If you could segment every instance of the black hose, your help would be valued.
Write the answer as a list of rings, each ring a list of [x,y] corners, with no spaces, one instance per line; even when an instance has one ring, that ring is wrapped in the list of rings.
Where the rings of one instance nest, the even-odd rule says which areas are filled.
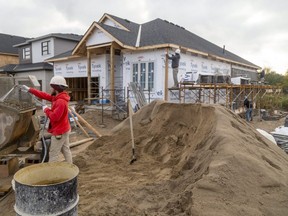
[[[41,163],[44,163],[48,153],[48,150],[45,138],[44,139],[44,134],[45,126],[47,123],[48,118],[46,116],[45,119],[44,123],[41,137],[42,143],[44,145],[42,145],[44,149],[44,155],[42,159]]]

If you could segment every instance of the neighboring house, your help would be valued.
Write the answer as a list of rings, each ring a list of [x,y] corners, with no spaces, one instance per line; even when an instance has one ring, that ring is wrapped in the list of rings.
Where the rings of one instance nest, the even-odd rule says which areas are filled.
[[[19,58],[19,64],[14,64],[6,65],[0,69],[1,70],[12,75],[16,77],[24,77],[30,75],[35,75],[41,85],[41,89],[44,91],[50,91],[49,82],[54,74],[53,71],[53,65],[50,63],[44,61],[54,56],[72,49],[77,45],[80,40],[82,36],[74,34],[69,34],[53,33],[50,34],[26,40],[20,43],[14,44],[14,48],[18,50]]]
[[[0,67],[10,64],[18,64],[19,62],[18,48],[12,47],[16,44],[17,44],[25,42],[28,38],[17,36],[5,34],[0,33]]]
[[[49,60],[54,63],[54,74],[66,77],[73,93],[73,98],[77,100],[88,98],[88,102],[92,98],[102,96],[98,94],[101,87],[114,91],[114,94],[110,95],[112,102],[116,99],[115,90],[126,88],[130,82],[138,82],[144,90],[150,90],[150,99],[170,99],[174,96],[167,91],[173,84],[171,64],[165,55],[168,50],[171,54],[179,47],[181,51],[181,56],[178,76],[179,80],[184,80],[189,73],[189,81],[197,83],[221,83],[226,82],[232,77],[241,76],[248,77],[252,80],[257,80],[257,74],[258,66],[188,31],[184,28],[162,19],[156,19],[143,24],[139,24],[108,14],[104,14],[98,22],[93,22],[81,40],[71,52],[64,53]]]

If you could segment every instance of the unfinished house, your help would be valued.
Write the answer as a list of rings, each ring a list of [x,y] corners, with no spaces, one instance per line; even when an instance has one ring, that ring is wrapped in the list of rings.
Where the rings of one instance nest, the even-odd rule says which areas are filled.
[[[103,91],[105,91],[104,97],[115,103],[119,98],[123,98],[118,91],[124,91],[129,86],[131,82],[138,84],[144,93],[147,100],[162,99],[173,101],[178,101],[179,97],[175,90],[171,89],[173,82],[171,62],[167,60],[166,52],[173,53],[179,47],[181,51],[181,56],[178,76],[178,80],[182,83],[190,83],[191,85],[216,83],[218,84],[231,82],[231,77],[245,77],[252,81],[257,82],[257,74],[258,66],[240,57],[235,54],[204,39],[186,30],[185,28],[159,18],[143,24],[138,24],[126,19],[121,18],[108,14],[104,14],[98,22],[93,22],[81,40],[71,52],[63,53],[48,60],[54,63],[54,74],[64,76],[67,80],[74,100],[86,100],[90,103],[94,98],[103,98]],[[184,92],[184,97],[190,95]],[[192,101],[193,97],[185,99]]]

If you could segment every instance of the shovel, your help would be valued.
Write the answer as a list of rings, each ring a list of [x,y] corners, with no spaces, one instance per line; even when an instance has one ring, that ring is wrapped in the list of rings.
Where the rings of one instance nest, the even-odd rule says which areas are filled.
[[[135,154],[135,149],[134,136],[133,129],[132,114],[134,113],[132,108],[130,100],[128,100],[129,117],[130,123],[131,136],[132,144],[132,161],[131,159],[130,164],[134,163],[137,160]]]

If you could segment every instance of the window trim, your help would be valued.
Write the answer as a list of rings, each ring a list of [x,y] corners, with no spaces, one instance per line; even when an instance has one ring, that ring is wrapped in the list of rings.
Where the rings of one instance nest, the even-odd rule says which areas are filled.
[[[51,54],[50,51],[50,46],[49,46],[51,41],[49,40],[41,42],[41,52],[42,56]]]
[[[23,56],[23,60],[27,60],[31,59],[31,48],[29,47],[24,47],[23,50],[23,54],[22,52]]]
[[[140,85],[143,90],[148,90],[152,91],[154,89],[155,83],[155,62],[153,61],[146,62],[146,61],[144,62],[136,62],[132,63],[132,72],[131,76],[132,76],[131,80],[134,82],[136,82]],[[141,79],[141,75],[143,76],[144,74],[145,78],[144,80]],[[149,75],[151,76],[152,74],[153,78],[149,77]],[[145,74],[144,71],[141,70],[145,69]],[[152,71],[149,70],[152,69]],[[143,85],[144,83],[144,87]]]

